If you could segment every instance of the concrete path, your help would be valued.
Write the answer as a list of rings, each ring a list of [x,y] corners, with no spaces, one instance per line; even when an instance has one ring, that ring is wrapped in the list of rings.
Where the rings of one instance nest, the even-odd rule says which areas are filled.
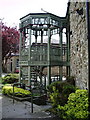
[[[52,106],[49,105],[47,105],[39,106],[34,104],[33,107],[34,105],[33,113],[31,113],[31,103],[26,101],[24,102],[15,101],[14,105],[13,102],[13,100],[11,98],[4,96],[1,97],[0,95],[0,105],[1,103],[0,109],[2,106],[2,110],[1,108],[0,113],[3,115],[1,115],[3,119],[1,120],[19,120],[17,119],[21,120],[19,119],[24,120],[57,120],[54,116],[47,112],[44,111]],[[6,118],[8,119],[5,119]]]
[[[2,98],[0,93],[0,120],[1,120],[2,116]]]

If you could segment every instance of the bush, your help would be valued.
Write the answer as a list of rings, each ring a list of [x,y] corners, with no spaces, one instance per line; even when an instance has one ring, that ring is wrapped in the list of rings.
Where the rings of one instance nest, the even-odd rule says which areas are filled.
[[[48,92],[50,99],[51,102],[53,107],[57,107],[58,104],[63,105],[65,105],[67,103],[68,97],[70,93],[75,92],[76,89],[75,86],[74,86],[70,84],[65,81],[64,82],[62,81],[58,81],[51,83],[48,87]]]
[[[11,90],[13,89],[12,86],[8,85],[4,86],[2,89],[2,93],[6,95],[10,94]]]
[[[19,78],[19,74],[7,74],[6,76],[2,77],[2,84],[10,84],[16,82],[18,82]]]
[[[75,86],[75,77],[73,76],[67,76],[66,79],[67,82]]]
[[[17,96],[21,97],[30,96],[31,92],[27,90],[25,90],[21,88],[14,87],[14,92],[15,94],[14,95]],[[6,95],[13,95],[13,89],[13,87],[9,85],[5,85],[2,89],[2,93]]]
[[[65,106],[58,105],[57,109],[58,113],[58,115],[59,115],[61,119],[70,120],[80,120],[81,119],[86,120],[88,117],[88,94],[87,90],[76,90],[76,92],[74,93],[72,93],[69,95],[67,104],[63,105]]]
[[[0,76],[0,85],[2,82],[2,78]]]

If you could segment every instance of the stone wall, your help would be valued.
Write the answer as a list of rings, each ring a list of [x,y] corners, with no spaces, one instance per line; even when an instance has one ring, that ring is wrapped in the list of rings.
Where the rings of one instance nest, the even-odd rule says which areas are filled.
[[[84,89],[86,89],[88,86],[88,46],[87,31],[87,27],[86,10],[86,3],[84,2],[71,2],[69,7],[70,21],[70,29],[71,33],[70,38],[70,62],[71,68],[70,66],[71,70],[70,68],[71,72],[71,75],[76,77],[76,86],[79,86],[79,88]]]

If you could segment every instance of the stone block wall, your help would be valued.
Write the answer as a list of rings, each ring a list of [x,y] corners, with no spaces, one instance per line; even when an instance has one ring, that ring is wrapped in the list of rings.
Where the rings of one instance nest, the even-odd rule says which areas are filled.
[[[88,47],[87,30],[87,25],[86,8],[86,3],[84,2],[71,2],[69,7],[70,23],[70,31],[71,35],[70,36],[70,68],[71,76],[75,76],[76,80],[76,86],[77,86],[82,89],[84,89],[88,88]]]

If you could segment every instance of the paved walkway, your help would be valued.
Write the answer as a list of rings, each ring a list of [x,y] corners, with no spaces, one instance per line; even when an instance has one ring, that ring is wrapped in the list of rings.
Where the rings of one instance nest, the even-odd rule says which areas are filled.
[[[2,116],[2,98],[0,94],[0,120],[1,120]]]
[[[22,102],[16,101],[16,99],[14,104],[13,105],[13,100],[11,98],[4,96],[0,96],[0,106],[1,104],[0,108],[2,108],[0,111],[2,118],[5,118],[1,120],[19,120],[17,119],[21,120],[19,119],[24,120],[22,119],[27,120],[57,120],[55,117],[48,112],[45,112],[45,110],[51,107],[50,105],[46,105],[40,106],[34,104],[33,107],[34,105],[33,113],[31,113],[31,103],[26,101]],[[5,119],[6,118],[8,119]]]

